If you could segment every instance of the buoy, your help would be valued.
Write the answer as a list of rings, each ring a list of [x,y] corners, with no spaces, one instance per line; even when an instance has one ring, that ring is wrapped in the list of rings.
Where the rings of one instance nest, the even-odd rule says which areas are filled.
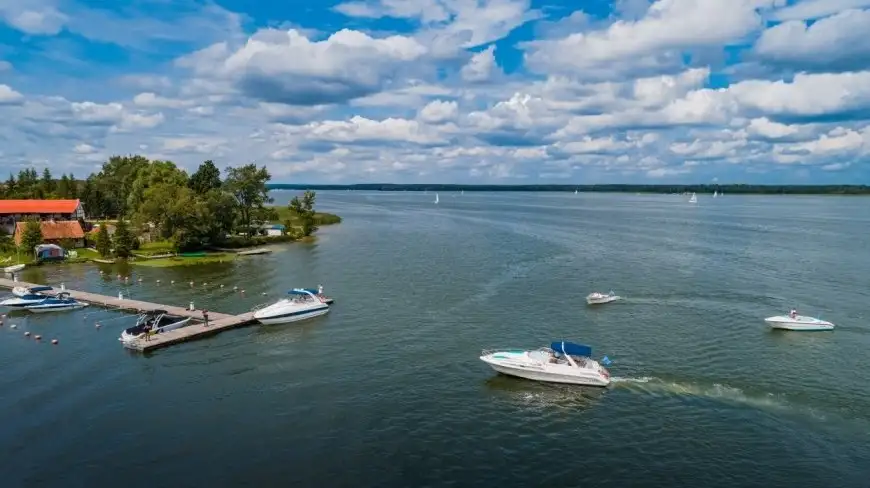
[[[25,337],[29,337],[31,334],[29,331],[24,333]]]
[[[53,339],[51,342],[52,344],[56,345],[60,342],[57,339]]]
[[[175,282],[175,280],[171,280],[171,282],[169,283],[174,284]]]
[[[190,282],[189,283],[190,286],[194,286],[194,282],[192,281]]]
[[[233,288],[234,291],[237,291],[238,289],[237,285],[236,287],[235,285]]]
[[[220,288],[224,288],[224,286],[226,285],[222,284],[221,283]]]
[[[41,340],[41,335],[38,335],[34,336],[34,339],[37,340]]]
[[[262,292],[263,297],[264,296],[268,294],[266,292]]]
[[[144,279],[140,277],[138,280],[140,282],[144,281],[142,280]],[[159,283],[159,280],[158,281]]]
[[[17,325],[15,324],[11,324],[10,327],[12,329],[16,329],[17,327]]]
[[[245,290],[241,290],[241,293],[244,294],[245,292]]]
[[[101,324],[99,323],[95,323],[95,328],[99,329],[101,326]]]
[[[119,273],[117,276],[118,279],[121,279],[122,277],[121,273],[120,275]]]
[[[157,279],[159,280],[156,280],[157,285],[158,284],[161,283],[161,280]]]
[[[205,282],[204,281],[203,286],[207,286],[208,284],[209,283]]]

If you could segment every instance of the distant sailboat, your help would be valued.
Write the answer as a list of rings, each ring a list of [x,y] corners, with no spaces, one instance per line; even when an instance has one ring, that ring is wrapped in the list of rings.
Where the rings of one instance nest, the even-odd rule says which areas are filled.
[[[461,195],[464,195],[464,190],[461,190]]]
[[[689,203],[697,203],[697,197],[695,193],[693,192],[689,200]]]
[[[578,194],[578,190],[575,189],[575,190],[574,194],[577,195]]]
[[[440,203],[439,202],[439,195],[440,194],[436,193],[436,196],[434,202],[436,204]]]
[[[713,198],[717,198],[719,196],[718,191],[714,191]]]

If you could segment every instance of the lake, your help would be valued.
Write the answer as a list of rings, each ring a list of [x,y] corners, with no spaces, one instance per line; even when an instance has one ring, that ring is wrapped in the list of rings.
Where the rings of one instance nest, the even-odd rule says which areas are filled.
[[[237,313],[276,299],[291,288],[323,286],[337,300],[329,315],[303,323],[243,328],[145,355],[124,351],[116,338],[135,318],[94,307],[64,314],[11,314],[0,329],[0,448],[5,488],[22,487],[305,487],[590,486],[603,487],[866,487],[870,476],[870,299],[870,199],[857,197],[700,196],[697,206],[676,195],[525,193],[442,193],[436,206],[433,193],[318,192],[318,209],[342,215],[344,223],[322,230],[317,243],[284,245],[270,255],[242,258],[233,263],[171,269],[103,266],[47,266],[27,270],[20,279],[164,303]],[[477,358],[485,347],[539,347],[562,338],[591,345],[595,357],[609,356],[614,383],[605,389],[550,385],[499,376]],[[792,309],[837,323],[831,332],[771,332],[762,319]],[[596,308],[584,304],[587,293],[612,290],[626,299]],[[277,203],[290,200],[291,192],[274,192]],[[40,343],[22,336],[25,330],[44,337]]]

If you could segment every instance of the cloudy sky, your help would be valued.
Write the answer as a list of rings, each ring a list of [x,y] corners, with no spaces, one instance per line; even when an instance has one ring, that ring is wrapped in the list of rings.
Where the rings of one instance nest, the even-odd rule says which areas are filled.
[[[137,153],[192,169],[208,158],[222,167],[254,161],[269,168],[276,182],[319,183],[391,182],[538,183],[588,183],[647,182],[870,183],[870,0],[350,0],[219,1],[181,0],[0,0],[0,176],[30,166],[86,176],[110,155]]]

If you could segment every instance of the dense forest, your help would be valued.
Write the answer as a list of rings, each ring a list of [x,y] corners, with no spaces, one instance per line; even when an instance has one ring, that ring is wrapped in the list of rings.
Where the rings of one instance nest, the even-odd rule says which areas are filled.
[[[452,191],[515,192],[614,192],[667,194],[689,192],[703,193],[724,192],[730,194],[798,195],[870,195],[870,186],[866,185],[762,185],[738,184],[656,185],[607,184],[593,185],[473,185],[451,184],[362,184],[340,185],[310,185],[273,183],[267,185],[269,189],[286,189],[384,191],[435,191],[448,192]]]
[[[0,188],[0,197],[7,199],[52,199],[77,198],[81,200],[89,218],[93,220],[120,220],[132,224],[136,235],[147,234],[152,240],[170,240],[181,250],[227,243],[228,235],[255,235],[263,223],[277,220],[279,215],[276,208],[266,205],[273,202],[266,186],[271,176],[265,167],[258,167],[254,164],[225,168],[225,178],[212,161],[204,161],[191,176],[170,161],[150,160],[141,156],[112,156],[100,170],[79,182],[71,175],[55,179],[47,168],[40,177],[34,169],[21,170],[17,178],[12,175]],[[287,210],[299,226],[284,225],[291,230],[300,226],[301,236],[307,236],[316,230],[313,192],[306,192],[302,198],[294,198]]]

